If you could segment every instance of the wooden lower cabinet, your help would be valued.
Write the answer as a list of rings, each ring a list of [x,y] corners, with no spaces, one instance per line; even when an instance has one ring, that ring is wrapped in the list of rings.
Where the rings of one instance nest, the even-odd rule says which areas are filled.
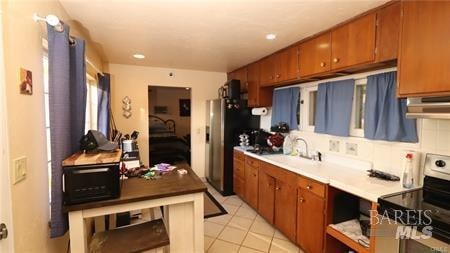
[[[275,215],[274,222],[276,227],[286,236],[291,240],[294,241],[296,240],[296,226],[297,214],[296,216],[297,208],[297,187],[284,182],[280,180],[276,179],[275,196]]]
[[[307,253],[316,253],[323,252],[324,232],[325,200],[311,192],[311,191],[299,188],[298,190],[297,221],[297,244]]]
[[[240,197],[240,198],[244,199],[245,197],[245,181],[240,178],[236,176],[234,176],[233,179],[233,189],[234,193]]]
[[[258,168],[253,167],[246,164],[245,169],[245,199],[250,206],[255,209],[257,209],[258,205]]]
[[[269,223],[274,224],[274,219],[275,197],[275,179],[262,171],[260,171],[258,175],[258,211],[261,216],[266,219]]]

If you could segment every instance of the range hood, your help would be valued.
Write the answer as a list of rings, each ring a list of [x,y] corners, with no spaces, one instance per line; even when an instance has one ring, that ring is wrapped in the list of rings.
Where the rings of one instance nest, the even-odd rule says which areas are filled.
[[[444,97],[438,97],[416,98],[407,98],[407,109],[406,118],[418,118],[441,119],[450,119],[450,96]]]

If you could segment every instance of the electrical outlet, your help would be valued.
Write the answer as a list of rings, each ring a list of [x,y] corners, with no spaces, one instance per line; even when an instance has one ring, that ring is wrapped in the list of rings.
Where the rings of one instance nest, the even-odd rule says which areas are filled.
[[[25,179],[26,178],[27,170],[27,158],[25,157],[21,157],[14,160],[13,183],[14,184],[15,184]]]
[[[329,143],[329,151],[335,152],[339,152],[340,148],[339,149],[340,144],[340,141],[336,140],[330,140]]]
[[[358,153],[358,145],[355,143],[346,143],[346,154],[351,155],[355,155],[355,157]]]

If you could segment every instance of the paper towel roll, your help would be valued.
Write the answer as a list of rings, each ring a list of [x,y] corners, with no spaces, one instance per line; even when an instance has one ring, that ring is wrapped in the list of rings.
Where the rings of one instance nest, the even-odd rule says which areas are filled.
[[[263,107],[259,108],[253,108],[252,111],[252,115],[266,115],[267,113],[267,108]]]

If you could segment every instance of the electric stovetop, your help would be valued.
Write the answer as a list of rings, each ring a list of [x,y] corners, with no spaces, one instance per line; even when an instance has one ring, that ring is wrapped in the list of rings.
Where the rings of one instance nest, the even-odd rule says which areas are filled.
[[[394,219],[398,222],[405,225],[416,226],[420,229],[428,225],[432,226],[432,236],[447,243],[450,243],[450,203],[446,201],[427,196],[427,192],[423,189],[411,191],[379,198],[379,210],[380,214],[387,214],[389,218]]]

